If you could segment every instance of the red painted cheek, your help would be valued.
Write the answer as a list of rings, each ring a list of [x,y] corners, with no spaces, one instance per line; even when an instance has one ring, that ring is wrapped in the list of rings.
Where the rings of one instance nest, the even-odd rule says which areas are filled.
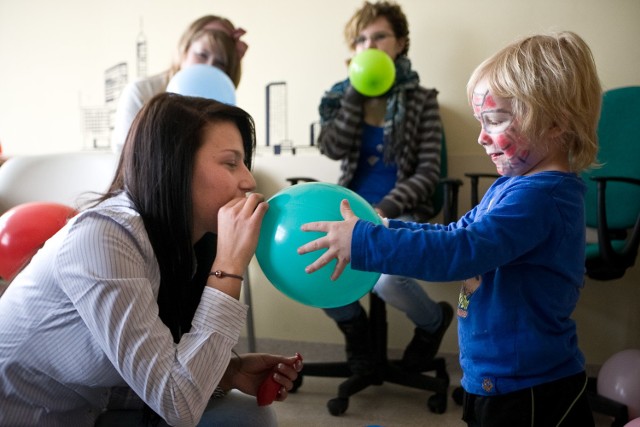
[[[496,144],[507,158],[513,158],[516,154],[517,150],[517,146],[512,139],[502,133],[495,138],[495,142]]]

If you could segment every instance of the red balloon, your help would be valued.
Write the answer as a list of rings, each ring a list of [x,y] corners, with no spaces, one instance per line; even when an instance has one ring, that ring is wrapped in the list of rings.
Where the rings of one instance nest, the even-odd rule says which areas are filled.
[[[69,218],[73,217],[77,212],[71,207],[57,203],[39,202],[31,202],[15,206],[0,216],[0,277],[9,282],[45,243],[51,237],[66,224]]]

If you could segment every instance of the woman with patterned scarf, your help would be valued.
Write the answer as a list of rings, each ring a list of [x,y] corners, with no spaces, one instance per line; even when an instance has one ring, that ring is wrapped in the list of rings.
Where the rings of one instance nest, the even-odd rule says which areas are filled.
[[[369,48],[381,49],[395,61],[396,79],[391,89],[384,96],[368,97],[357,92],[347,79],[334,85],[323,97],[320,105],[321,127],[318,144],[322,153],[332,159],[342,161],[339,184],[355,191],[372,204],[381,216],[424,222],[434,215],[431,199],[440,176],[440,158],[442,131],[436,90],[422,87],[408,57],[409,33],[407,20],[400,5],[384,1],[375,3],[365,2],[345,26],[345,38],[354,54]],[[382,275],[372,290],[387,303],[404,312],[416,326],[413,338],[404,352],[402,365],[408,371],[422,371],[438,351],[443,336],[453,317],[452,307],[445,302],[435,303],[416,281],[406,277]],[[326,314],[337,322],[346,339],[346,352],[351,372],[356,375],[369,375],[372,371],[368,316],[358,301],[342,307],[325,309]]]

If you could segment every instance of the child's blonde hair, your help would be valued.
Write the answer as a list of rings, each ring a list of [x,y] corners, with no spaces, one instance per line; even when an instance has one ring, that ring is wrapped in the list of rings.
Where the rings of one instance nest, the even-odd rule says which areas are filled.
[[[571,170],[578,173],[595,164],[598,148],[596,131],[601,108],[602,90],[591,50],[582,38],[573,32],[562,32],[529,36],[512,43],[482,62],[473,72],[467,85],[467,97],[471,101],[474,89],[481,80],[486,79],[490,90],[496,96],[511,100],[513,114],[519,121],[522,133],[531,140],[540,139],[549,128],[555,127],[562,131],[561,142],[566,146]]]

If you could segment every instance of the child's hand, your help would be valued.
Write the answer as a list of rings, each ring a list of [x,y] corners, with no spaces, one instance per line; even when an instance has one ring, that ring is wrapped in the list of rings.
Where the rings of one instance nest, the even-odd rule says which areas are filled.
[[[303,224],[301,228],[304,231],[314,231],[327,232],[326,236],[314,240],[298,248],[298,253],[303,254],[313,252],[326,247],[327,251],[305,269],[308,274],[316,271],[324,266],[334,259],[336,259],[337,263],[331,276],[331,280],[336,280],[342,273],[350,261],[351,257],[351,247],[352,233],[356,223],[359,218],[353,213],[347,200],[342,200],[340,207],[340,211],[345,221],[322,221]]]

